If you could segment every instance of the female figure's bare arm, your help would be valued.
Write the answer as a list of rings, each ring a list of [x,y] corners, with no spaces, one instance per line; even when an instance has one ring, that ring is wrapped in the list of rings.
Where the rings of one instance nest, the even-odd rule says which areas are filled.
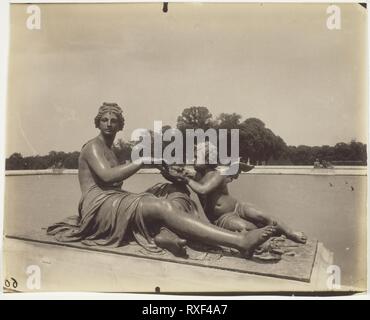
[[[104,155],[104,151],[102,146],[95,142],[87,146],[85,152],[85,157],[89,165],[92,170],[100,179],[106,183],[120,182],[126,179],[135,173],[143,166],[142,162],[125,164],[112,167]]]

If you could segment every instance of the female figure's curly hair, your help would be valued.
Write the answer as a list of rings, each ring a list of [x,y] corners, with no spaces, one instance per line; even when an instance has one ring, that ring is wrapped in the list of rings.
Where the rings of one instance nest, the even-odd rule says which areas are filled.
[[[99,129],[99,126],[100,120],[103,114],[107,112],[111,112],[117,116],[118,122],[119,124],[118,131],[120,131],[123,129],[125,120],[122,114],[122,110],[117,103],[110,103],[104,102],[100,108],[99,107],[98,113],[94,120],[95,122],[95,127]]]

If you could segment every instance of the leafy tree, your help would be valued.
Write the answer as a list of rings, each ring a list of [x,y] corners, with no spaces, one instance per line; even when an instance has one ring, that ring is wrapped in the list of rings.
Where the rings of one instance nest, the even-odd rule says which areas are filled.
[[[279,136],[275,136],[274,138],[274,142],[273,146],[272,155],[273,159],[277,160],[278,159],[288,159],[288,148],[286,144],[283,139]]]
[[[217,128],[220,129],[238,129],[240,124],[240,121],[242,117],[241,115],[234,113],[230,114],[226,113],[222,113],[217,117],[216,124]]]
[[[289,155],[291,160],[294,165],[312,165],[315,160],[315,158],[312,152],[312,148],[308,146],[302,145],[301,145],[297,147],[295,146],[290,146],[289,149]]]
[[[240,151],[241,157],[245,160],[250,159],[252,163],[259,163],[263,162],[266,163],[271,159],[277,159],[283,156],[287,159],[287,146],[281,137],[275,135],[272,130],[266,127],[264,123],[260,119],[254,118],[249,118],[242,122],[239,127],[240,129]]]
[[[350,160],[355,161],[361,161],[364,163],[366,163],[367,159],[367,154],[366,145],[360,142],[355,142],[357,141],[353,140],[350,143],[350,151],[351,149],[350,156]]]
[[[177,128],[183,132],[187,129],[201,129],[206,130],[212,127],[214,127],[214,123],[212,119],[212,115],[206,107],[200,106],[195,106],[188,108],[184,109],[181,115],[177,119]]]
[[[337,143],[334,147],[334,150],[335,158],[339,160],[346,161],[351,160],[351,150],[350,145],[343,142],[339,142],[341,143]]]
[[[240,121],[242,117],[241,115],[234,113],[231,114],[227,113],[221,113],[216,119],[214,123],[214,125],[217,130],[222,129],[226,129],[227,131],[227,152],[230,156],[231,152],[231,130],[234,129],[239,129],[240,125]]]
[[[20,170],[24,169],[24,160],[21,154],[19,153],[14,153],[7,159],[6,160],[6,170]]]
[[[63,167],[67,169],[74,169],[78,168],[78,162],[80,153],[78,152],[71,152],[73,153],[68,153],[65,158],[63,162]]]
[[[265,124],[260,120],[256,118],[249,118],[242,122],[240,126],[240,153],[241,157],[245,160],[250,159],[252,163],[257,163],[263,160],[262,158],[265,156],[266,150],[266,144],[269,143],[267,135],[265,131]]]

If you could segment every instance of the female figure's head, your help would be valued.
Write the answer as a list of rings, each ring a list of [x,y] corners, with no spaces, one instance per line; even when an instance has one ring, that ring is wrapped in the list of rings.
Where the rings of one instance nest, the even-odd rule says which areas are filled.
[[[115,103],[108,103],[104,102],[102,106],[99,108],[97,116],[95,118],[95,127],[100,129],[102,133],[108,135],[115,134],[119,131],[123,129],[124,125],[124,118],[122,114],[122,109]]]

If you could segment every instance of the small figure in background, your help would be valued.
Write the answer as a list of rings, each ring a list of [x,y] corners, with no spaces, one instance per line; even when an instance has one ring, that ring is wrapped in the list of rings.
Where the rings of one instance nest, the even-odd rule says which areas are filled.
[[[321,166],[319,159],[317,158],[314,163],[314,168],[322,168],[322,164]]]

